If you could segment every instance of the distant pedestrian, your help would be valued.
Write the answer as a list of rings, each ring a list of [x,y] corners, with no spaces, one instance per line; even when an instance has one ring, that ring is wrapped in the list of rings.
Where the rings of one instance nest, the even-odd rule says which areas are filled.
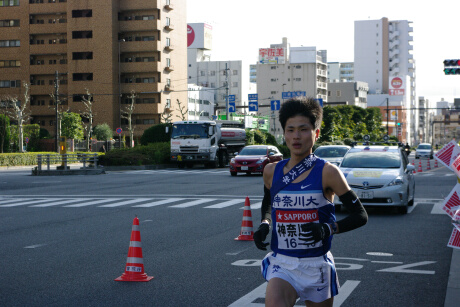
[[[105,153],[106,152],[105,145],[102,145],[102,146],[99,151],[100,152],[104,152]]]

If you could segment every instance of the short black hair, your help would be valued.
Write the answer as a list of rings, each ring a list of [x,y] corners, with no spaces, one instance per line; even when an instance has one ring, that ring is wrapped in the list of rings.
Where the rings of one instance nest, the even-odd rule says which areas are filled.
[[[311,97],[296,97],[288,100],[282,104],[279,113],[279,120],[284,131],[288,119],[296,116],[300,115],[304,116],[308,118],[315,129],[320,129],[321,127],[323,112],[323,110],[318,101]]]

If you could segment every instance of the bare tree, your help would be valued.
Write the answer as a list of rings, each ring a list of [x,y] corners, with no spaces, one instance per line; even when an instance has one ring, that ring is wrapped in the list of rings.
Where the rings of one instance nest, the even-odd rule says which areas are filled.
[[[134,111],[135,106],[134,105],[135,99],[137,96],[134,91],[131,91],[131,95],[127,97],[131,99],[131,103],[126,107],[122,110],[122,114],[121,117],[127,119],[128,121],[128,129],[130,137],[131,146],[129,147],[134,147],[134,131],[135,127],[132,124],[132,115]]]
[[[86,97],[82,95],[82,102],[84,103],[85,109],[81,114],[84,117],[89,119],[89,123],[82,122],[85,131],[86,139],[86,151],[89,151],[90,140],[92,135],[93,119],[96,114],[92,112],[93,103],[94,105],[93,97],[89,90],[85,88],[86,92]]]
[[[23,124],[27,122],[30,118],[30,112],[25,111],[30,100],[30,96],[29,92],[30,86],[27,82],[23,82],[24,92],[24,101],[18,105],[19,100],[17,96],[12,96],[6,97],[10,104],[13,110],[6,110],[7,115],[17,121],[18,128],[18,132],[19,140],[18,138],[19,146],[19,152],[24,152],[23,145],[24,140],[23,139]]]
[[[186,106],[182,106],[182,103],[177,98],[178,110],[180,113],[180,117],[179,115],[175,115],[183,121],[186,121],[187,119],[188,108]]]
[[[66,100],[64,98],[63,101],[60,100],[58,96],[57,98],[54,93],[51,93],[50,96],[53,99],[54,103],[55,101],[54,106],[51,106],[48,108],[56,111],[57,108],[57,122],[55,123],[57,126],[57,136],[59,137],[61,134],[61,128],[62,114],[68,112],[70,112],[70,107],[67,108],[67,110],[64,110],[64,107],[59,108],[60,104],[62,107],[63,103],[61,103]]]

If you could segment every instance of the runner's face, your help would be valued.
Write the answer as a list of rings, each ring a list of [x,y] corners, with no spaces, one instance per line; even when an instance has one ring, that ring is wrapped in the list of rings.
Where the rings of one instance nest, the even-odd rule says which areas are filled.
[[[286,144],[290,150],[291,156],[300,156],[302,157],[311,154],[313,146],[319,135],[319,129],[315,129],[311,123],[309,118],[301,115],[297,115],[288,119],[286,123],[284,134],[286,142]]]

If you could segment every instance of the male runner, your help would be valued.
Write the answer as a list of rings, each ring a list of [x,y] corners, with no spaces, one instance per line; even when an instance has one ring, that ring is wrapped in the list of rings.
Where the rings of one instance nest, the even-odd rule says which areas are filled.
[[[333,234],[342,233],[366,225],[368,217],[358,197],[350,188],[339,168],[312,154],[312,149],[319,136],[322,119],[322,107],[312,98],[294,98],[283,103],[279,112],[279,117],[284,133],[286,144],[290,150],[291,158],[266,165],[264,172],[264,197],[262,207],[262,223],[254,234],[254,242],[259,249],[265,250],[268,244],[264,242],[272,225],[271,252],[264,258],[261,269],[264,278],[268,281],[265,300],[266,306],[293,306],[299,297],[308,306],[333,306],[333,297],[338,294],[339,285],[334,262],[330,249]],[[333,200],[336,193],[350,214],[345,218],[336,222]]]

